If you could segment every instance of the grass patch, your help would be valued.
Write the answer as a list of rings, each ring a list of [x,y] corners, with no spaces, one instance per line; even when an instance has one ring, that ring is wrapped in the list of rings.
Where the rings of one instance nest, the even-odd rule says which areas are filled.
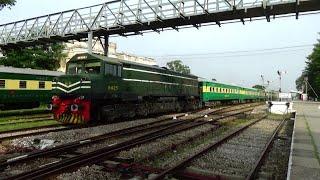
[[[39,108],[31,109],[13,110],[3,111],[0,111],[0,117],[15,116],[29,115],[45,113],[49,113],[50,111],[42,107]]]
[[[319,152],[314,139],[313,135],[312,135],[310,127],[306,119],[304,113],[303,116],[305,120],[306,125],[308,132],[308,133],[311,138],[312,146],[313,144],[314,154],[315,156],[318,161],[318,162],[320,166],[320,158],[318,152]]]
[[[53,125],[59,125],[60,123],[56,121],[52,120],[47,120],[49,121],[44,120],[44,121],[33,122],[20,124],[3,125],[0,126],[0,132],[3,132],[15,130],[21,130],[26,129],[39,127]]]
[[[12,116],[4,117],[0,117],[0,123],[9,122],[17,122],[26,120],[30,120],[30,118],[35,118],[40,119],[46,116],[46,119],[47,118],[48,118],[47,116],[49,116],[52,114],[34,114],[36,115],[31,115],[25,116],[27,115],[21,116]]]

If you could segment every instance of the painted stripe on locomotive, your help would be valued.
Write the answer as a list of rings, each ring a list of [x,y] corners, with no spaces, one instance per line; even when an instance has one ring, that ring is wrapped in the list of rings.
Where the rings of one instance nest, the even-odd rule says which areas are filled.
[[[127,70],[139,72],[142,72],[152,74],[164,75],[165,76],[173,77],[185,79],[197,81],[196,79],[192,78],[191,78],[180,76],[169,74],[163,73],[152,71],[142,70],[140,69],[128,68],[125,67],[122,69]]]
[[[66,93],[70,93],[80,89],[89,89],[92,87],[90,86],[80,86],[73,89],[69,90],[66,90],[60,87],[53,87],[53,89],[58,89]]]
[[[174,83],[165,82],[157,81],[146,80],[136,79],[122,79],[125,81],[141,82],[148,83],[164,84],[171,85],[179,86],[179,85],[191,87],[195,87],[198,88],[198,86],[190,85],[186,84]]]

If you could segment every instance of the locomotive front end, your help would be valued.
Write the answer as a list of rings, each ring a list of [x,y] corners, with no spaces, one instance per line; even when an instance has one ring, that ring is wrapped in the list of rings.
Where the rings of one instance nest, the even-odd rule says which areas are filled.
[[[51,103],[48,108],[52,110],[55,120],[59,121],[65,124],[86,124],[92,119],[91,115],[92,107],[92,94],[93,82],[96,82],[99,77],[101,65],[101,61],[93,60],[83,55],[75,55],[67,64],[66,75],[61,76],[54,79],[52,85],[53,95]]]
[[[64,76],[56,79],[53,83],[52,87],[55,95],[52,97],[52,101],[49,107],[54,114],[54,118],[59,121],[66,124],[86,124],[90,120],[91,100],[91,81],[86,78],[72,77],[73,81],[69,80],[72,78],[69,76]]]

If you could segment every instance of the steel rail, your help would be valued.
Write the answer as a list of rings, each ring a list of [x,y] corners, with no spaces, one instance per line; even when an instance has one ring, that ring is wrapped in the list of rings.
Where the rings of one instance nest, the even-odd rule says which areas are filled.
[[[254,179],[254,178],[258,171],[260,166],[262,165],[263,161],[268,153],[268,152],[272,146],[274,141],[276,138],[276,137],[286,121],[286,119],[283,119],[281,123],[278,126],[270,138],[259,158],[255,163],[253,167],[246,178],[246,180],[249,180]]]
[[[112,138],[119,136],[127,135],[139,132],[145,130],[160,127],[166,124],[155,125],[158,123],[162,123],[166,121],[172,120],[172,118],[167,118],[165,119],[156,121],[136,126],[123,129],[100,135],[65,144],[61,145],[48,149],[38,151],[23,155],[0,161],[0,169],[2,169],[11,164],[29,160],[54,153],[65,152],[72,149],[91,144],[107,140],[107,139]],[[212,112],[211,113],[211,114],[215,113],[224,112],[225,109],[230,108],[228,107],[224,107],[224,108],[220,108]],[[178,115],[180,116],[175,116],[178,118],[185,116],[183,115]],[[175,123],[179,121],[175,120],[170,123]]]
[[[95,143],[97,143],[110,138],[121,137],[119,136],[127,135],[138,132],[148,129],[147,126],[151,125],[150,129],[162,126],[176,124],[182,121],[173,121],[175,122],[170,122],[166,124],[157,125],[155,126],[151,126],[152,123],[145,124],[146,127],[142,126],[133,127],[119,130],[101,135],[96,136],[89,138],[84,139],[74,142],[69,143],[54,147],[49,149],[41,150],[27,154],[3,160],[0,161],[0,169],[4,169],[6,166],[25,161],[30,160],[41,157],[41,156],[50,155],[61,152],[66,152],[79,147]],[[134,128],[138,128],[137,130]]]
[[[102,159],[110,156],[121,151],[129,149],[137,145],[139,145],[167,135],[188,129],[195,126],[201,123],[194,123],[194,125],[190,125],[176,130],[172,130],[173,127],[181,124],[175,124],[175,125],[160,129],[155,132],[150,133],[118,144],[111,145],[101,149],[91,152],[73,157],[63,160],[54,164],[51,164],[47,166],[43,166],[43,167],[8,178],[9,179],[19,180],[20,179],[40,179],[51,174],[59,172],[63,170],[66,171],[72,168],[95,162],[101,161]],[[183,122],[180,123],[183,124]]]
[[[197,122],[189,123],[184,126],[172,130],[173,126],[160,129],[154,132],[149,133],[127,141],[117,144],[111,145],[107,147],[84,154],[79,155],[74,157],[63,160],[56,163],[50,164],[48,166],[44,166],[38,169],[32,170],[33,171],[23,173],[15,176],[9,177],[9,179],[39,179],[58,172],[69,170],[74,167],[78,167],[86,164],[90,164],[101,161],[121,151],[126,150],[141,144],[146,143],[151,141],[171,134],[176,133],[192,128],[208,123],[210,121],[199,121]],[[253,108],[252,109],[243,111],[217,118],[215,120],[237,115],[247,112],[251,111]],[[183,122],[180,123],[183,124]]]
[[[58,125],[60,126],[54,125],[46,125],[48,126],[35,127],[24,129],[14,130],[2,132],[0,134],[0,142],[11,139],[28,136],[35,135],[37,135],[52,132],[56,132],[65,130],[72,129],[72,127],[64,126]],[[45,130],[46,129],[48,130]]]
[[[226,142],[226,141],[235,136],[246,129],[260,121],[266,118],[266,116],[252,122],[247,125],[236,130],[231,133],[226,135],[216,142],[202,150],[201,150],[195,154],[188,158],[180,162],[174,166],[162,172],[156,176],[153,180],[158,180],[162,179],[168,174],[173,174],[177,171],[183,168],[196,158],[209,151],[210,150],[216,149],[218,147],[222,144]]]

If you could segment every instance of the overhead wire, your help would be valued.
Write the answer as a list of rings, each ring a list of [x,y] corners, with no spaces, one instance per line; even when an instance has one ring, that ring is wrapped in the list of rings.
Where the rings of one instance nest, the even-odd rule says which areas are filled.
[[[182,54],[174,54],[164,55],[150,56],[156,59],[167,59],[180,58],[184,60],[197,58],[208,59],[219,58],[240,57],[248,56],[265,55],[270,55],[284,53],[291,52],[295,53],[298,51],[304,51],[309,49],[314,45],[312,44],[304,44],[306,45],[286,46],[285,47],[269,48],[262,49],[246,50],[233,51],[213,52],[197,53],[189,54],[188,53]]]

